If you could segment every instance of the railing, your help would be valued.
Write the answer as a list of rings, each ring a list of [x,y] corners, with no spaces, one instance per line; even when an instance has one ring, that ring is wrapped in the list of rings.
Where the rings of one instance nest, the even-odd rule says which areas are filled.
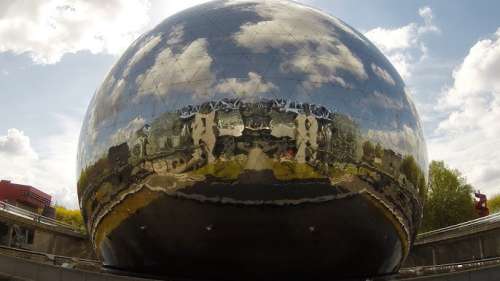
[[[55,255],[41,252],[22,249],[5,246],[0,245],[0,254],[21,257],[25,259],[32,260],[36,260],[45,263],[60,266],[66,263],[70,264],[75,263],[83,264],[96,269],[100,270],[101,266],[101,262],[97,260],[86,259],[82,258],[63,256]]]
[[[491,223],[500,222],[500,213],[495,213],[495,214],[465,222],[458,224],[431,231],[419,234],[416,239],[422,239],[432,235],[465,228],[471,228],[487,223]]]
[[[411,277],[423,276],[443,274],[462,271],[472,270],[479,269],[487,267],[500,266],[500,257],[495,258],[491,258],[457,263],[444,264],[440,265],[427,266],[423,266],[408,268],[402,268],[399,272],[399,278],[401,279]]]
[[[79,233],[81,234],[85,232],[85,230],[81,228],[47,217],[43,216],[33,212],[20,208],[2,201],[0,201],[0,211],[2,211],[32,220],[36,222],[52,226],[64,228],[64,229]]]

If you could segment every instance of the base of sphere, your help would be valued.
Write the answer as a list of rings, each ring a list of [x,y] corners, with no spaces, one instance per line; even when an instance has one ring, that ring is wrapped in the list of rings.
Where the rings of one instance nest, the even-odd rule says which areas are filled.
[[[162,276],[143,274],[132,272],[125,271],[108,266],[102,266],[101,270],[104,272],[115,275],[140,278],[147,279],[159,280],[180,281],[218,281],[220,280],[201,279],[197,279],[177,278],[169,276]],[[335,276],[328,279],[328,280],[339,281],[392,281],[397,280],[398,274],[388,274],[386,275],[354,278],[342,279],[336,278]]]
[[[319,203],[307,203],[291,206],[254,206],[203,202],[163,195],[126,219],[105,238],[98,247],[107,267],[120,270],[158,276],[203,280],[330,280],[339,280],[379,276],[397,271],[403,255],[402,241],[396,225],[376,202],[366,195],[359,194],[350,197]]]

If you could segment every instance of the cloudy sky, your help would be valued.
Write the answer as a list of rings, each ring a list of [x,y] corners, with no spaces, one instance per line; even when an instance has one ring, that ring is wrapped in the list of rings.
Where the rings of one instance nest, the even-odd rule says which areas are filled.
[[[0,178],[33,185],[39,187],[55,196],[58,203],[77,208],[75,185],[75,164],[77,140],[84,113],[92,95],[118,57],[134,39],[169,15],[188,7],[206,1],[198,0],[168,1],[159,0],[0,0]],[[420,1],[302,0],[307,4],[321,9],[341,19],[362,32],[384,52],[406,81],[424,123],[430,159],[443,160],[451,167],[459,169],[475,187],[489,194],[500,193],[500,123],[500,20],[497,14],[500,3],[485,0],[471,1]]]

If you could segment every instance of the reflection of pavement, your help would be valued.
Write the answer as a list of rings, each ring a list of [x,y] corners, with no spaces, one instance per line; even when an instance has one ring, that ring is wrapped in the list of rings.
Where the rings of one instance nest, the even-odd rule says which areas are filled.
[[[268,170],[272,169],[272,167],[270,163],[270,158],[265,154],[261,148],[255,147],[251,149],[250,148],[248,155],[248,159],[245,166],[245,170],[254,170],[259,171],[264,170]]]
[[[167,174],[159,175],[159,174],[148,176],[143,182],[147,187],[153,190],[160,191],[167,191],[171,192],[191,186],[198,182],[205,180],[205,176],[201,176],[189,175],[184,173],[182,174]]]

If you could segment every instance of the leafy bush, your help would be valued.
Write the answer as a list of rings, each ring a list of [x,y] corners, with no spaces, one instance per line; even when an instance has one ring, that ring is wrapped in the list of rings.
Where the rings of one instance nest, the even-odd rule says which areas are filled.
[[[64,223],[69,224],[81,229],[84,229],[83,217],[82,216],[80,210],[73,210],[65,208],[66,207],[56,205],[55,207],[56,213],[56,220],[60,221]]]
[[[428,231],[456,224],[477,218],[478,216],[475,211],[474,206],[473,191],[473,187],[467,183],[465,179],[458,170],[450,169],[441,161],[432,161],[429,168],[429,180],[427,197],[424,204],[424,212],[423,223],[421,231]]]
[[[490,213],[495,213],[500,212],[500,194],[497,194],[490,198],[487,203],[488,205],[489,210],[490,208]]]

